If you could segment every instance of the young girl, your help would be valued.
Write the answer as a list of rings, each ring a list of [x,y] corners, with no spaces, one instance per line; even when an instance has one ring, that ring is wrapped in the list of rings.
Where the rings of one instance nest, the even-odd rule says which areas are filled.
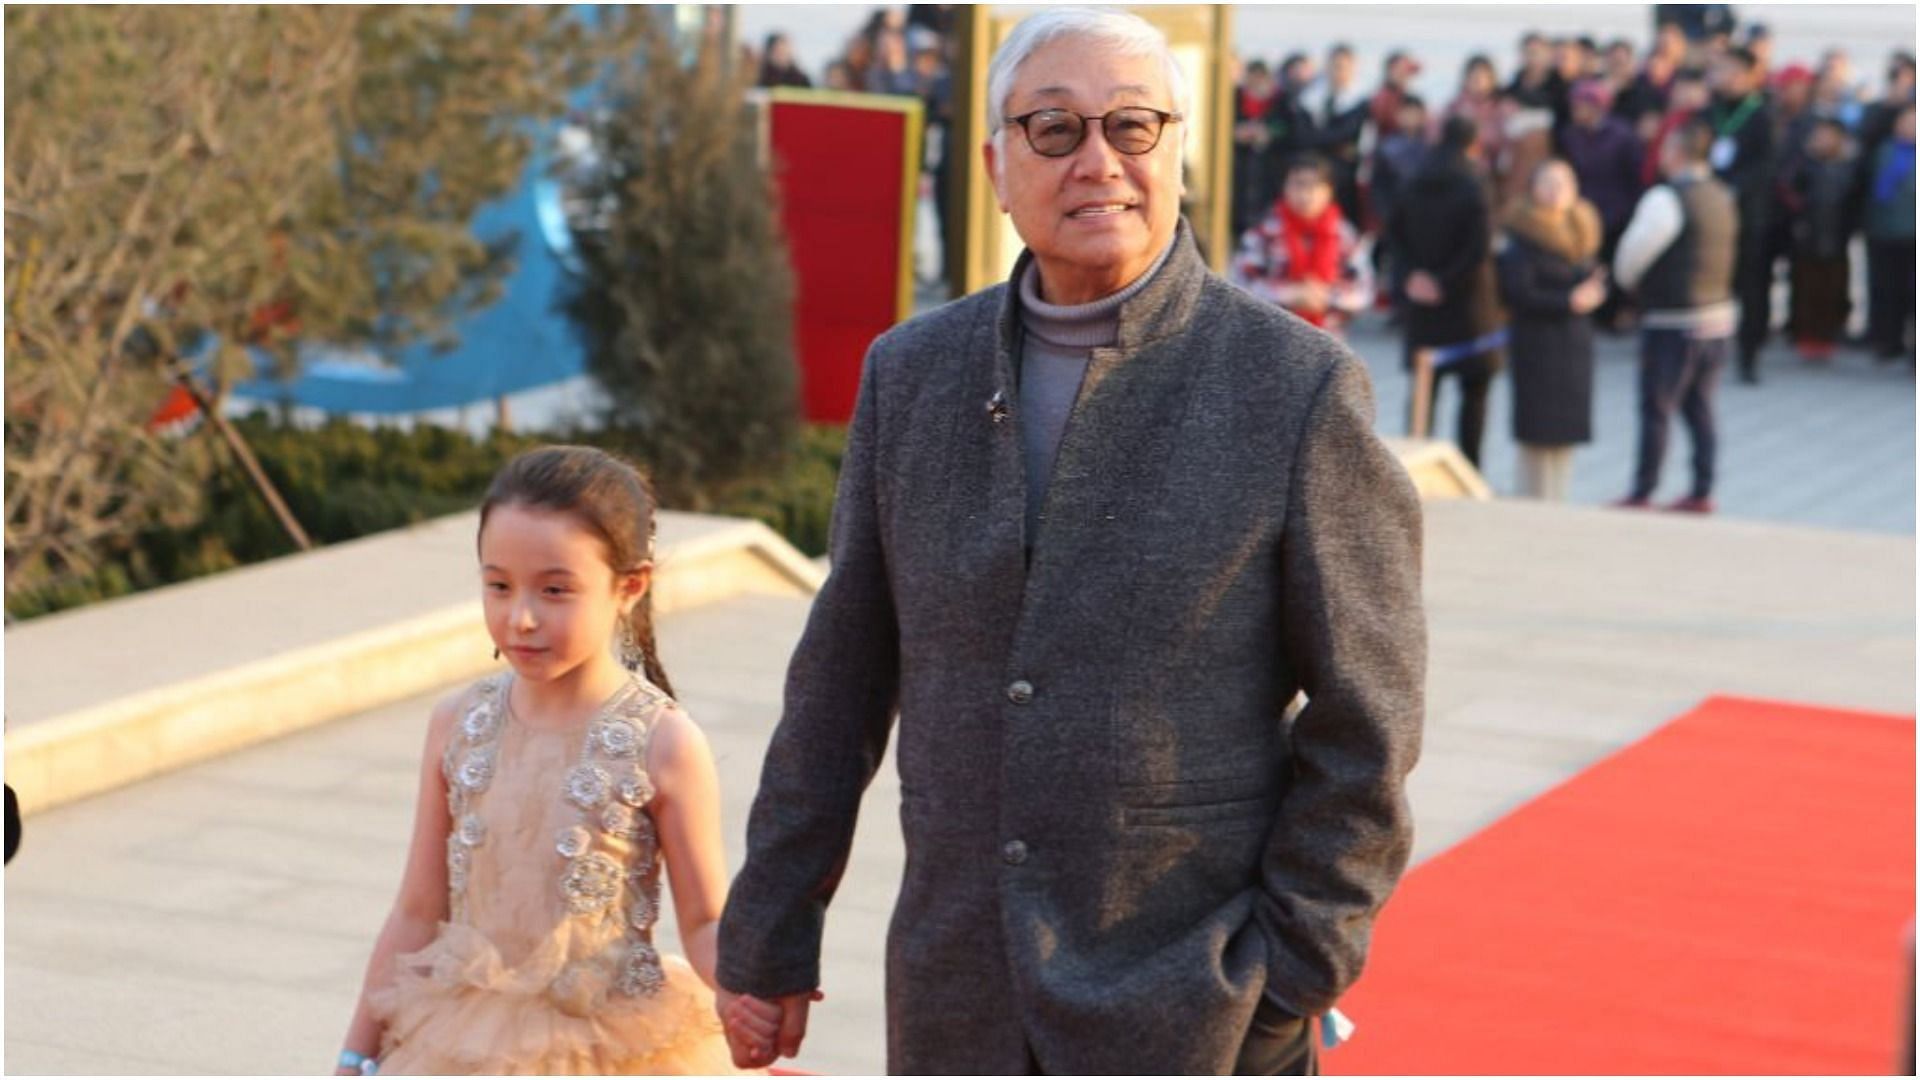
[[[1372,272],[1354,227],[1344,219],[1334,197],[1331,167],[1316,155],[1302,155],[1286,167],[1283,192],[1268,217],[1245,233],[1232,267],[1235,279],[1251,292],[1271,299],[1314,325],[1337,333],[1373,300]]]
[[[483,604],[489,634],[511,669],[441,701],[429,724],[412,844],[400,892],[376,946],[339,1063],[340,1073],[495,1074],[734,1073],[714,1007],[715,936],[726,893],[715,771],[705,737],[676,705],[655,650],[650,614],[654,504],[648,485],[634,468],[596,449],[552,446],[522,454],[496,476],[481,508],[478,547]],[[671,885],[686,960],[660,954],[653,943],[662,867]]]

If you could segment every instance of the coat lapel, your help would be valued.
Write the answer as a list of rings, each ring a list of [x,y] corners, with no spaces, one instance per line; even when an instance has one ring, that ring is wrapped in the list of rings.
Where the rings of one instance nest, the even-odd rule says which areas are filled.
[[[1207,273],[1183,219],[1174,241],[1176,249],[1150,283],[1122,306],[1116,346],[1094,350],[1060,444],[1036,536],[1026,537],[1024,451],[1016,416],[997,437],[993,488],[995,522],[1011,519],[1010,534],[1019,536],[1025,574],[1018,634],[1023,639],[1062,587],[1061,599],[1088,582],[1083,573],[1094,558],[1125,558],[1124,546],[1138,546],[1141,514],[1156,494],[1185,410],[1194,361],[1180,347]],[[1018,288],[1010,284],[1000,317],[995,373],[1008,388],[1018,387]],[[1022,255],[1011,280],[1016,283],[1032,256]],[[1030,565],[1024,558],[1027,543],[1033,548]]]

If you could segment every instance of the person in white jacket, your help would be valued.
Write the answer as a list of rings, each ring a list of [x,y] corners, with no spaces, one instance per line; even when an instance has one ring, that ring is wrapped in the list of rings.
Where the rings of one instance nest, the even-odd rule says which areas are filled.
[[[1680,512],[1711,513],[1717,446],[1714,418],[1714,393],[1740,317],[1732,292],[1739,216],[1733,192],[1715,178],[1707,161],[1716,133],[1704,120],[1694,119],[1675,129],[1662,147],[1663,182],[1649,189],[1641,198],[1619,244],[1614,261],[1614,276],[1623,288],[1637,293],[1642,311],[1640,379],[1640,431],[1637,463],[1629,494],[1614,505],[1626,508],[1648,508],[1657,489],[1671,416],[1677,409],[1687,425],[1693,448],[1693,479],[1689,493],[1666,507]]]

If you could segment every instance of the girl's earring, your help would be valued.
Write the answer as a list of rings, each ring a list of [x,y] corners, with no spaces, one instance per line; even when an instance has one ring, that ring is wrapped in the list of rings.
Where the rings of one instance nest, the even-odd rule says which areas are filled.
[[[621,664],[630,671],[637,671],[642,668],[644,661],[644,654],[641,649],[631,624],[623,620],[620,624],[617,640],[618,659]]]
[[[501,659],[501,650],[496,646],[493,651],[493,658],[496,662]]]

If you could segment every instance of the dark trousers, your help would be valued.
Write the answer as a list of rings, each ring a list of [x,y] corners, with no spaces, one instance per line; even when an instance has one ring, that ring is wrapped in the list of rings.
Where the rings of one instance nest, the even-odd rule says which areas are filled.
[[[1437,417],[1440,388],[1446,380],[1452,379],[1457,385],[1460,398],[1458,406],[1455,441],[1468,461],[1478,469],[1486,422],[1488,394],[1504,356],[1500,349],[1462,358],[1439,368],[1434,375],[1433,396],[1433,415]],[[1407,368],[1412,371],[1411,346],[1407,351]]]
[[[1637,466],[1631,495],[1636,498],[1649,498],[1657,487],[1665,453],[1671,416],[1678,409],[1688,429],[1693,449],[1693,497],[1709,497],[1714,481],[1717,445],[1713,409],[1714,395],[1729,343],[1727,338],[1693,338],[1684,330],[1646,329],[1642,331],[1639,378],[1640,428]]]
[[[1609,276],[1607,280],[1606,296],[1601,305],[1594,310],[1590,316],[1596,326],[1610,330],[1619,319],[1623,308],[1630,304],[1625,290]],[[1611,267],[1621,239],[1625,231],[1625,222],[1605,231],[1602,244],[1598,254],[1599,266]]]
[[[1835,257],[1795,255],[1791,268],[1790,324],[1795,341],[1816,344],[1833,344],[1844,336],[1845,324],[1851,309],[1849,300],[1850,262],[1845,251]]]
[[[1263,998],[1255,1013],[1250,1028],[1237,1056],[1233,1074],[1246,1076],[1319,1075],[1317,1050],[1313,1035],[1313,1025],[1309,1020],[1294,1016]],[[1027,1075],[1045,1075],[1045,1071],[1030,1045],[1027,1049]]]
[[[1260,179],[1256,174],[1260,154],[1251,146],[1236,143],[1233,148],[1230,188],[1230,229],[1233,243],[1237,246],[1242,235],[1254,224],[1262,219],[1267,208],[1257,205],[1257,195],[1260,189]]]
[[[1317,1052],[1311,1020],[1291,1015],[1263,998],[1235,1063],[1234,1074],[1245,1076],[1319,1075]]]
[[[1907,331],[1915,319],[1915,242],[1912,237],[1898,240],[1869,239],[1868,246],[1869,339],[1876,354],[1890,357],[1908,353]]]
[[[1772,314],[1771,297],[1777,260],[1782,253],[1778,235],[1770,228],[1770,223],[1763,221],[1752,227],[1743,224],[1736,253],[1735,288],[1741,311],[1737,340],[1741,375],[1750,382],[1757,379],[1759,354],[1770,334]]]

